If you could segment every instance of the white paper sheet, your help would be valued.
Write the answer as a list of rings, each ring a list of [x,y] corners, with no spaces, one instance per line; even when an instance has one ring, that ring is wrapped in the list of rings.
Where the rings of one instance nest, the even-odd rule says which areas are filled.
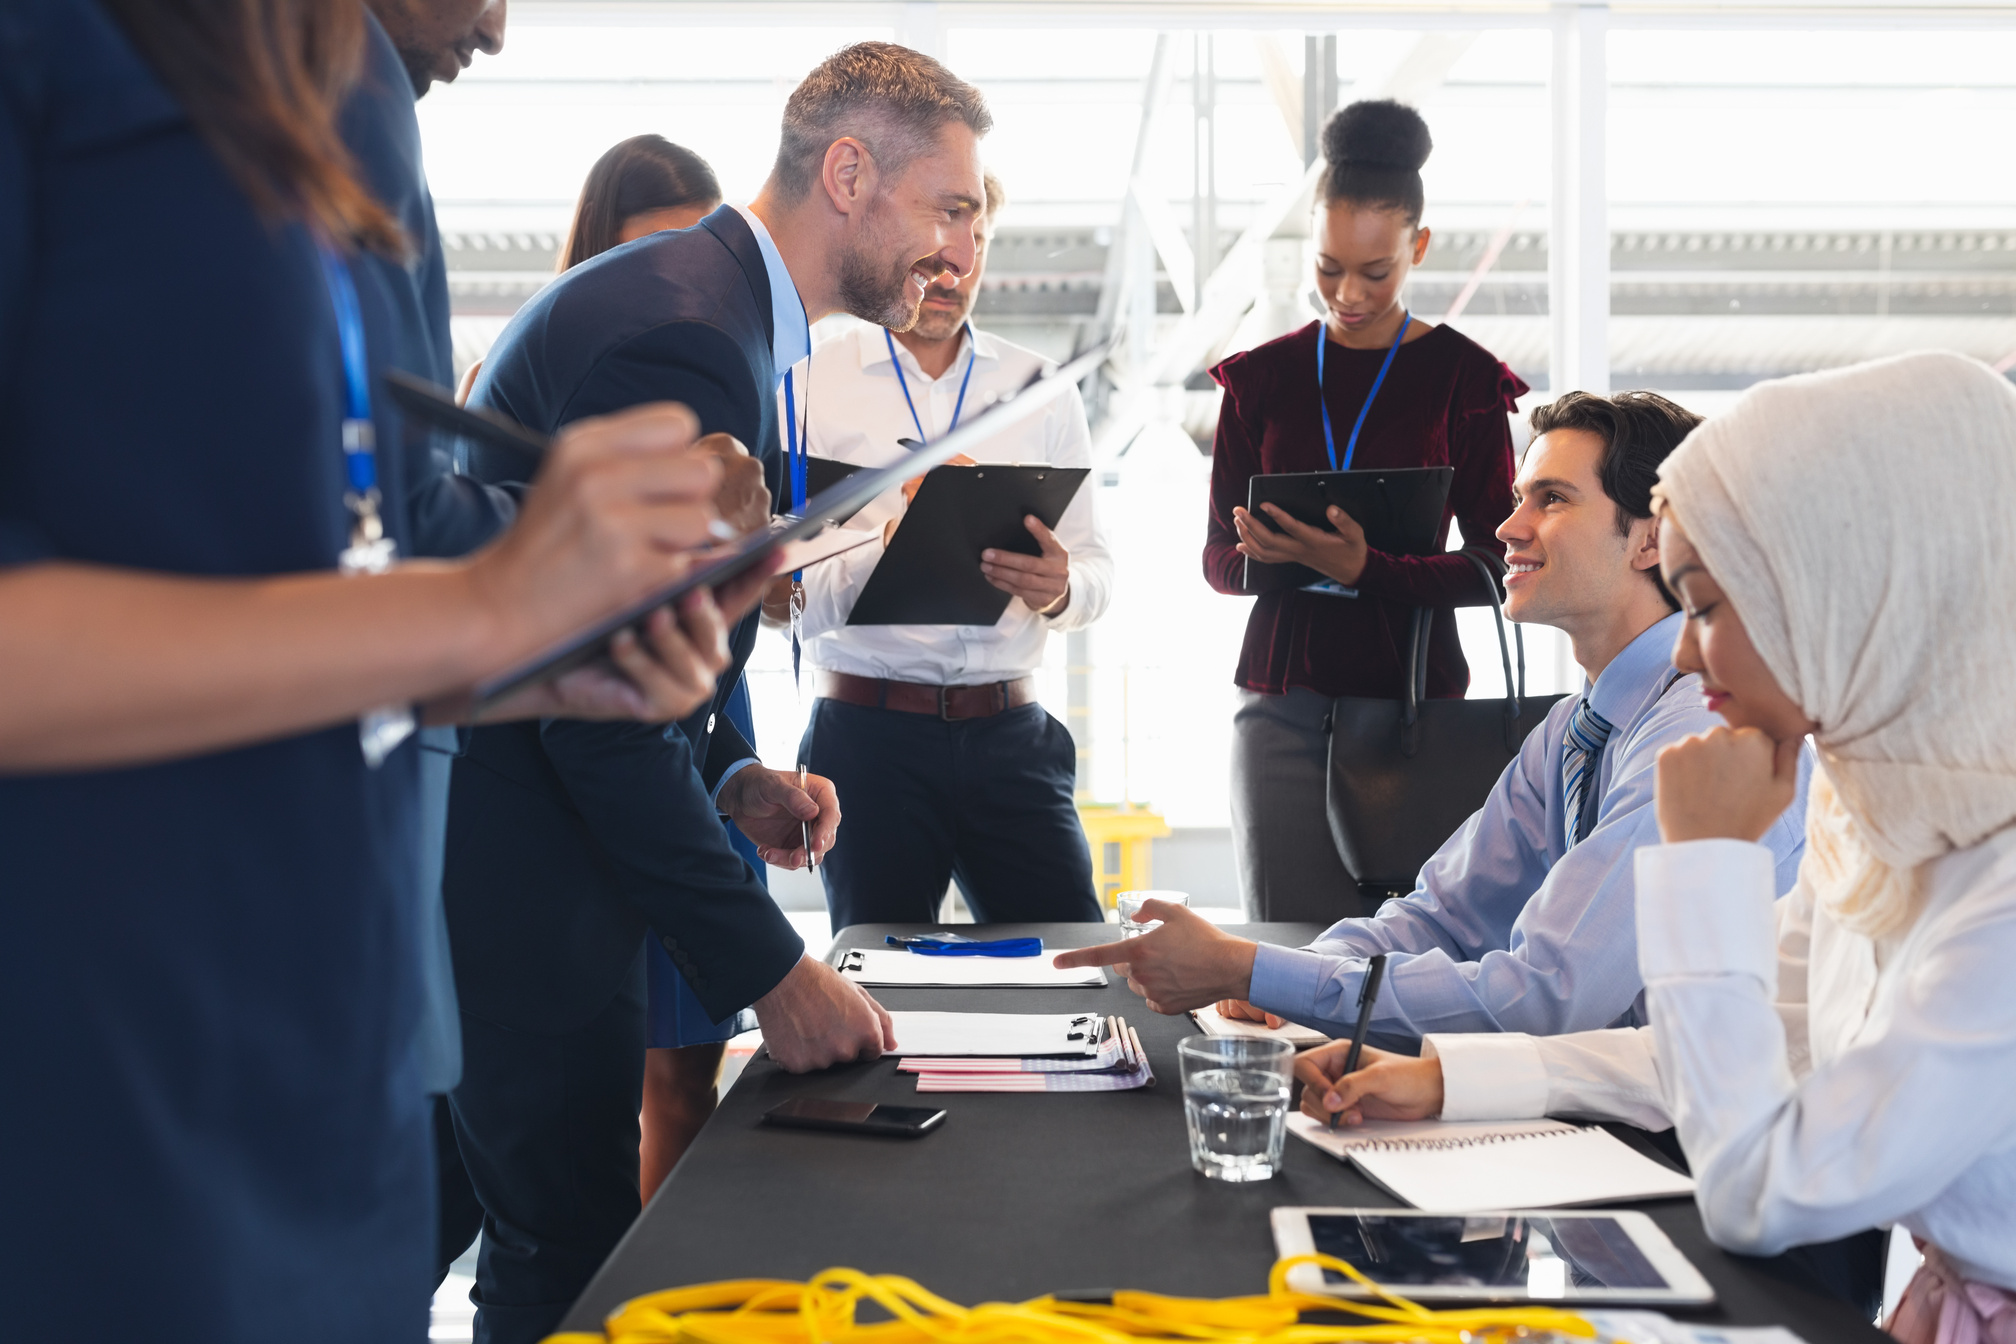
[[[898,1011],[891,1013],[897,1044],[893,1054],[944,1056],[1039,1056],[1095,1053],[1097,1045],[1094,1039],[1101,1022],[1100,1014],[1014,1014]]]
[[[1227,1018],[1220,1014],[1214,1006],[1208,1005],[1192,1011],[1191,1016],[1202,1031],[1209,1036],[1285,1040],[1299,1050],[1327,1043],[1331,1038],[1313,1029],[1291,1022],[1273,1029],[1264,1024]]]
[[[1694,1181],[1649,1159],[1605,1131],[1553,1121],[1463,1122],[1376,1122],[1331,1132],[1322,1122],[1298,1112],[1287,1119],[1294,1135],[1356,1166],[1379,1185],[1416,1208],[1453,1212],[1570,1207],[1692,1194]]]

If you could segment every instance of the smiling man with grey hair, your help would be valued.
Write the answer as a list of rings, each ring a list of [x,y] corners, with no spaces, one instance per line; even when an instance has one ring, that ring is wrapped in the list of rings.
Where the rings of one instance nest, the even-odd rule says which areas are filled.
[[[777,864],[795,867],[832,843],[841,813],[830,781],[765,768],[723,711],[755,639],[755,618],[738,627],[716,699],[675,732],[563,721],[478,727],[456,764],[445,882],[467,1063],[440,1152],[443,1169],[462,1167],[484,1210],[475,1337],[486,1344],[531,1344],[548,1334],[638,1213],[638,1117],[643,1069],[643,1001],[631,979],[645,937],[657,937],[712,1021],[754,1005],[771,1055],[794,1072],[876,1055],[895,1043],[878,1004],[804,949],[714,817],[723,811]],[[542,430],[649,401],[684,402],[707,432],[731,436],[760,462],[773,499],[782,491],[778,383],[809,348],[809,323],[838,310],[908,328],[934,279],[973,271],[984,188],[977,143],[990,122],[980,95],[932,59],[883,42],[846,47],[813,70],[790,100],[778,168],[752,205],[721,207],[690,229],[658,232],[569,269],[523,307],[494,345],[469,400]],[[472,474],[495,485],[530,479],[538,461],[485,448],[471,453]],[[756,472],[737,446],[723,454],[728,471]]]

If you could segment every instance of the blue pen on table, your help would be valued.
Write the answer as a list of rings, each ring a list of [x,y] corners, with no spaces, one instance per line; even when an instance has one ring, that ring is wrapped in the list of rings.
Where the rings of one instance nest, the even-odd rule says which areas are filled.
[[[1035,937],[1013,938],[984,941],[974,940],[956,934],[934,935],[886,935],[886,945],[905,948],[914,954],[932,956],[1032,957],[1040,955],[1043,949],[1042,939]]]
[[[1341,1077],[1350,1075],[1358,1069],[1386,965],[1387,954],[1375,954],[1369,960],[1358,1001],[1360,1011]],[[1338,1126],[1341,1111],[1330,1113],[1328,1126],[1333,1132]]]

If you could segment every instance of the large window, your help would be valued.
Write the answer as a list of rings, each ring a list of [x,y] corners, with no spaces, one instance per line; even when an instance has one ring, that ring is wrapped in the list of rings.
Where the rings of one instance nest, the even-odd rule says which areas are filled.
[[[1426,173],[1434,246],[1408,297],[1422,317],[1456,323],[1548,396],[1567,312],[1562,288],[1592,274],[1608,299],[1574,316],[1608,354],[1568,369],[1576,385],[1655,388],[1711,414],[1756,380],[1931,345],[2016,361],[2016,162],[1998,148],[2016,105],[2016,34],[2006,29],[1916,31],[1873,10],[1811,11],[1808,29],[1644,27],[1637,11],[1577,8],[1576,45],[1563,43],[1548,12],[1502,10],[1500,28],[1162,31],[1149,5],[1084,5],[1076,28],[1050,6],[1039,26],[990,5],[988,26],[960,27],[961,5],[816,6],[817,26],[765,21],[762,8],[683,3],[616,7],[514,6],[508,47],[421,104],[428,164],[448,237],[459,360],[475,358],[550,269],[580,178],[610,143],[652,130],[700,151],[736,200],[752,195],[769,167],[782,100],[806,67],[843,42],[877,36],[926,45],[986,91],[998,122],[985,151],[1010,193],[980,310],[981,322],[1010,339],[1059,355],[1107,321],[1124,335],[1112,376],[1092,396],[1100,461],[1091,482],[1121,567],[1113,612],[1083,639],[1055,639],[1042,677],[1045,702],[1079,734],[1088,797],[1153,803],[1178,827],[1225,826],[1232,667],[1248,603],[1207,590],[1199,566],[1215,397],[1199,366],[1311,320],[1304,186],[1311,119],[1351,96],[1391,93],[1421,106],[1438,143]],[[765,755],[793,760],[803,711],[784,640],[766,634],[752,672]],[[1532,689],[1567,689],[1580,678],[1562,639],[1529,631]],[[1496,644],[1484,611],[1461,618],[1478,696],[1501,693]],[[1183,21],[1288,22],[1278,6],[1228,7]],[[1587,146],[1595,131],[1595,172],[1555,173],[1555,146]],[[1477,11],[1422,5],[1422,24],[1471,24]],[[1602,236],[1552,254],[1571,214]],[[1557,66],[1580,96],[1559,97]]]

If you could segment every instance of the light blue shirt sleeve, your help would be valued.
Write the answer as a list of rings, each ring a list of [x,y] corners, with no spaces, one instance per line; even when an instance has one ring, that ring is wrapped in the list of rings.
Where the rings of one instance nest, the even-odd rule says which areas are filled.
[[[1338,1036],[1353,1030],[1366,957],[1388,953],[1386,975],[1372,1021],[1379,1034],[1417,1038],[1432,1032],[1521,1032],[1544,1035],[1645,1023],[1637,955],[1633,853],[1659,840],[1653,806],[1656,756],[1665,745],[1718,724],[1691,685],[1676,685],[1615,741],[1604,762],[1605,788],[1595,830],[1564,853],[1558,762],[1560,742],[1574,701],[1565,699],[1526,741],[1487,799],[1425,866],[1412,894],[1386,904],[1375,917],[1342,921],[1306,948],[1258,947],[1248,997],[1258,1007]],[[1803,805],[1795,805],[1763,839],[1774,855],[1778,894],[1789,890],[1803,849]],[[1811,750],[1802,759],[1801,800]]]

